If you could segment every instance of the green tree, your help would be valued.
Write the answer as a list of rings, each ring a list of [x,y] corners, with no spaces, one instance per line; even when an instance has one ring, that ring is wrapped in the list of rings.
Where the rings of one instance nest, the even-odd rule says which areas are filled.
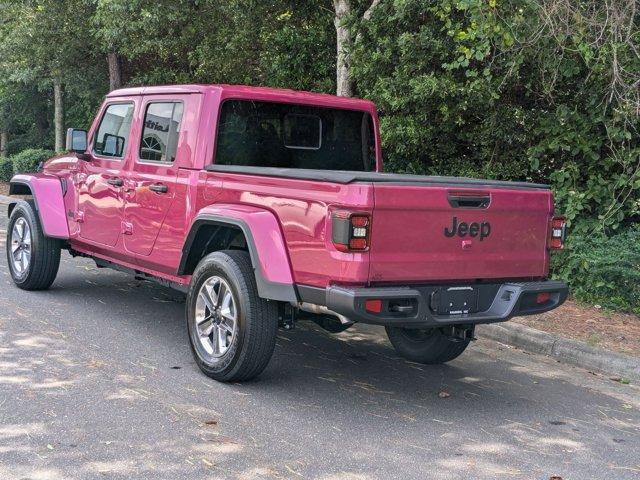
[[[3,33],[0,39],[0,55],[4,58],[0,68],[4,82],[17,83],[36,88],[40,92],[52,92],[53,104],[54,146],[56,151],[62,150],[64,143],[64,108],[65,86],[70,85],[72,91],[84,90],[96,73],[94,56],[91,47],[87,19],[93,14],[91,4],[82,0],[73,0],[62,2],[51,0],[26,1],[2,2]]]
[[[640,70],[638,16],[630,0],[616,0],[611,2],[555,0],[443,0],[436,2],[422,0],[381,1],[368,22],[360,25],[361,40],[352,49],[352,70],[358,94],[375,100],[381,110],[383,141],[390,169],[410,172],[465,175],[553,182],[560,210],[579,229],[613,230],[640,213],[640,178],[638,76]]]

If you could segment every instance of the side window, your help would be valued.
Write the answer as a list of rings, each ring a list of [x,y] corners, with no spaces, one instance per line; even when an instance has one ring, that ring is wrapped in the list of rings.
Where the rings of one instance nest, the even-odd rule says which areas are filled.
[[[123,157],[129,137],[134,108],[133,103],[123,103],[119,104],[111,104],[106,109],[96,133],[93,147],[95,154],[106,157],[121,158]]]
[[[140,145],[139,158],[146,161],[163,162],[171,163],[175,160],[183,110],[183,104],[180,102],[155,102],[148,105],[144,117],[142,137]]]

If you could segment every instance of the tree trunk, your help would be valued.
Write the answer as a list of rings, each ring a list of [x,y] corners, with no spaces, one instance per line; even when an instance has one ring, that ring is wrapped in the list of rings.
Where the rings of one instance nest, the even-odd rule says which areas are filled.
[[[49,129],[50,125],[49,120],[47,117],[47,112],[42,109],[43,108],[36,107],[34,115],[35,117],[35,124],[39,138],[45,138]]]
[[[117,53],[113,52],[107,53],[107,58],[109,74],[109,90],[112,91],[120,88],[122,84],[120,59]]]
[[[368,9],[364,12],[363,17],[362,16],[363,21],[367,21],[370,20],[374,10],[378,6],[381,1],[382,0],[373,0],[371,4]],[[361,36],[361,31],[358,31],[357,35],[356,36],[356,43],[360,40]]]
[[[337,86],[336,95],[349,97],[353,96],[353,83],[350,72],[350,64],[349,53],[352,42],[351,34],[345,23],[346,19],[350,12],[351,8],[349,0],[334,0],[335,16],[334,21],[337,37],[337,50],[336,73]]]
[[[7,155],[8,134],[9,133],[2,131],[4,132],[0,132],[0,157],[6,157]]]
[[[54,118],[55,140],[55,152],[61,152],[64,148],[64,117],[63,94],[63,88],[60,79],[56,78],[54,81]]]
[[[354,41],[351,33],[345,24],[348,16],[351,12],[351,6],[348,0],[333,0],[335,13],[334,24],[336,29],[337,39],[337,58],[336,65],[337,95],[342,96],[350,97],[354,95],[354,82],[351,74],[350,51]],[[369,21],[374,10],[382,0],[373,0],[369,7],[364,13],[362,17],[362,21]],[[358,42],[360,38],[360,32],[355,37],[355,42]]]

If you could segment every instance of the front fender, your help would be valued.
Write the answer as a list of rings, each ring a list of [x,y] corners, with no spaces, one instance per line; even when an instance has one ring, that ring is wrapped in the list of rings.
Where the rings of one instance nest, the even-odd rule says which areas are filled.
[[[286,244],[283,238],[278,220],[270,211],[257,207],[243,205],[223,204],[217,204],[203,208],[194,219],[183,248],[182,261],[178,273],[183,272],[190,247],[197,234],[199,228],[206,224],[229,225],[241,229],[245,237],[255,273],[257,286],[260,297],[267,299],[291,302],[298,302]]]
[[[69,239],[69,234],[68,225],[65,210],[63,186],[59,177],[42,173],[35,173],[31,174],[19,174],[14,176],[10,181],[9,195],[20,194],[32,195],[40,221],[45,235],[49,237],[64,239]],[[13,209],[10,207],[9,215]]]

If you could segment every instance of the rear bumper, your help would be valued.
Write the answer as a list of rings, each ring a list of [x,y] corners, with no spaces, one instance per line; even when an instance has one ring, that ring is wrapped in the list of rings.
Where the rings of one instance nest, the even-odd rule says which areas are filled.
[[[439,314],[434,306],[434,296],[448,285],[435,285],[402,287],[350,288],[331,286],[324,290],[300,287],[299,291],[302,301],[326,306],[330,310],[343,316],[352,321],[379,325],[417,328],[465,324],[476,324],[500,322],[518,316],[542,313],[560,306],[567,298],[568,288],[565,283],[558,281],[543,281],[539,282],[488,284],[478,284],[473,286],[478,292],[477,311],[472,313],[448,314]],[[382,300],[383,307],[381,313],[370,313],[365,308],[365,301],[374,300]],[[411,311],[392,311],[395,305],[412,305]],[[536,301],[539,293],[548,293],[548,299],[540,303]]]

